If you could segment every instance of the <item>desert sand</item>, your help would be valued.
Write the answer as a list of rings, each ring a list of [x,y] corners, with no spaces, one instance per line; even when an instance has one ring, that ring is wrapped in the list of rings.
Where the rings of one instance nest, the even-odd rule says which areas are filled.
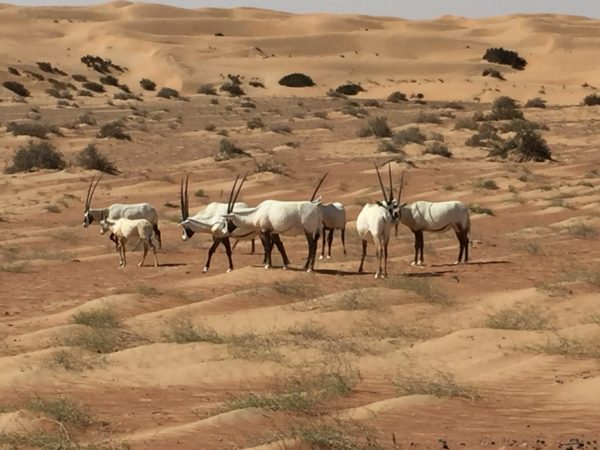
[[[600,82],[598,20],[554,15],[518,15],[477,20],[446,16],[429,22],[353,15],[297,15],[254,9],[184,9],[119,1],[90,7],[18,7],[0,4],[0,82],[20,81],[32,94],[23,100],[0,86],[0,159],[9,167],[15,150],[30,139],[8,132],[9,121],[57,125],[47,140],[63,154],[67,168],[0,175],[0,448],[136,448],[142,449],[425,448],[597,448],[600,440],[600,291],[598,107],[580,105]],[[259,242],[256,255],[245,240],[234,251],[235,270],[228,274],[224,249],[218,248],[208,274],[201,273],[211,236],[197,233],[189,242],[181,241],[179,183],[189,173],[191,214],[210,202],[225,201],[234,177],[249,172],[240,200],[253,205],[265,199],[306,200],[324,171],[330,173],[320,192],[325,202],[342,201],[348,214],[346,257],[336,232],[332,258],[317,261],[315,274],[301,271],[307,249],[304,237],[283,237],[293,267],[285,272],[275,251],[275,268],[264,270]],[[471,207],[471,263],[454,266],[458,245],[453,232],[425,235],[425,267],[413,267],[413,233],[402,225],[390,243],[389,278],[375,281],[375,248],[370,244],[365,274],[357,274],[361,249],[354,222],[363,204],[382,199],[372,162],[390,165],[396,186],[404,172],[403,202],[459,200]],[[158,208],[163,239],[159,268],[135,266],[140,253],[130,249],[128,267],[119,270],[113,243],[98,233],[98,225],[82,228],[84,202],[90,178],[100,172],[78,167],[76,154],[91,142],[118,167],[119,175],[104,175],[92,202],[97,207],[117,202],[149,202]],[[455,127],[457,121],[488,112],[498,96],[510,96],[523,105],[529,98],[543,97],[547,108],[521,108],[527,119],[547,126],[540,132],[552,151],[552,162],[519,162],[490,157],[487,149],[464,144],[474,131]],[[82,87],[71,75],[79,74],[94,82],[103,76],[80,63],[85,54],[99,55],[126,69],[113,72],[139,99],[113,99],[119,88],[107,85],[105,93],[59,100],[46,93],[50,78]],[[450,158],[423,153],[424,144],[410,143],[397,153],[378,151],[381,138],[358,138],[357,131],[373,117],[385,117],[394,133],[415,125],[431,140],[443,140],[453,154]],[[499,46],[516,51],[529,62],[523,71],[481,60],[486,48]],[[142,77],[179,91],[184,100],[158,98],[139,86]],[[225,136],[251,156],[216,162],[214,156]],[[96,137],[101,125],[120,119],[131,141]],[[291,88],[277,84],[282,76],[296,71],[312,76],[315,87]],[[365,90],[348,99],[328,97],[327,92],[346,82],[359,83]],[[233,98],[218,89],[231,75],[240,75],[245,96]],[[480,75],[489,66],[502,71],[505,81]],[[67,75],[43,73],[37,63],[48,62]],[[385,100],[394,91],[404,92],[410,101],[394,103]],[[197,94],[198,87],[214,85],[218,95]],[[265,127],[250,129],[248,122],[258,117]],[[94,118],[93,124],[80,124],[84,112]],[[424,114],[434,115],[437,123],[423,122]]]

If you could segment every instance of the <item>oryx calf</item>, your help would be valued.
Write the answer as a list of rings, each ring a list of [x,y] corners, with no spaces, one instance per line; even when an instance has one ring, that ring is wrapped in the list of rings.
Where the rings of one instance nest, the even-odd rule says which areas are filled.
[[[83,227],[86,228],[95,221],[100,222],[103,216],[114,221],[121,218],[136,219],[146,219],[151,223],[154,233],[159,245],[159,250],[162,246],[161,233],[158,227],[158,214],[155,208],[150,203],[126,204],[113,204],[105,208],[91,209],[91,202],[97,186],[102,176],[101,174],[94,185],[94,178],[93,176],[88,188],[85,205]],[[111,234],[110,238],[117,244],[116,238]]]
[[[154,266],[158,268],[158,263],[156,249],[152,241],[154,233],[154,227],[147,219],[133,219],[121,218],[115,221],[103,216],[100,223],[102,235],[109,231],[115,236],[119,252],[120,268],[126,267],[126,253],[125,246],[128,239],[135,238],[140,238],[144,247],[142,259],[137,266],[142,266],[148,252],[148,248],[152,248],[155,262]]]
[[[358,272],[362,274],[369,236],[373,240],[376,246],[376,251],[378,262],[378,267],[374,278],[386,278],[387,272],[388,246],[392,227],[399,222],[399,201],[402,190],[402,182],[398,196],[398,200],[393,199],[393,189],[391,175],[391,168],[389,168],[390,188],[390,192],[389,199],[386,194],[379,171],[376,165],[375,165],[384,200],[375,204],[369,204],[365,205],[359,214],[356,223],[357,230],[362,242],[362,256]]]
[[[412,265],[423,265],[424,261],[423,251],[424,249],[424,241],[423,232],[441,232],[453,228],[459,242],[459,252],[456,264],[462,263],[464,254],[464,263],[468,263],[468,253],[470,226],[470,216],[468,208],[461,201],[432,202],[424,201],[418,201],[400,206],[400,222],[413,231],[415,238],[415,253]]]

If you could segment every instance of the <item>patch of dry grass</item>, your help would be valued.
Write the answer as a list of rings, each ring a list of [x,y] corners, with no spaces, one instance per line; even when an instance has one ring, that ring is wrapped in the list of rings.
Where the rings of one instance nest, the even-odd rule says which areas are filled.
[[[432,395],[439,398],[450,398],[457,397],[472,400],[476,400],[480,398],[476,388],[468,383],[462,383],[457,381],[454,374],[448,371],[436,370],[430,371],[418,370],[414,368],[409,369],[398,373],[392,382],[400,394],[404,396],[413,395]]]
[[[528,350],[532,351],[545,353],[555,355],[560,355],[569,357],[588,358],[592,358],[596,359],[600,358],[600,335],[593,338],[581,337],[570,338],[561,336],[556,336],[556,337],[548,339],[546,343],[540,345],[527,347]]]
[[[429,303],[444,305],[450,305],[454,302],[446,293],[434,286],[430,280],[424,278],[407,276],[401,276],[387,279],[385,283],[387,288],[394,289],[400,289],[414,292],[420,296]]]
[[[486,327],[495,329],[512,330],[542,330],[551,327],[549,317],[542,311],[540,307],[533,305],[517,308],[506,308],[489,315],[485,323]]]

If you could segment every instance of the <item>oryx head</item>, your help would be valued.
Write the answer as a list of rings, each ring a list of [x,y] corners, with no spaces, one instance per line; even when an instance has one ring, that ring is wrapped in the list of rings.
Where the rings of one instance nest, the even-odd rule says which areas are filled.
[[[389,181],[389,199],[384,187],[380,173],[378,168],[376,164],[375,165],[380,185],[384,199],[383,201],[377,201],[378,205],[386,209],[390,214],[392,221],[392,223],[397,224],[399,223],[400,215],[400,201],[403,184],[403,175],[399,190],[398,199],[393,199],[393,186],[391,170],[391,166],[388,165]]]
[[[90,210],[92,198],[96,189],[96,188],[102,177],[101,174],[96,181],[94,176],[93,176],[87,191],[85,206],[84,214],[83,227],[86,228],[95,220]]]
[[[185,241],[191,238],[195,233],[187,224],[187,220],[189,216],[189,207],[188,200],[189,202],[188,191],[189,175],[186,175],[185,184],[183,179],[181,180],[180,193],[180,205],[181,211],[182,221],[179,225],[183,228],[181,240]]]
[[[237,227],[235,223],[235,217],[232,213],[243,184],[247,178],[247,174],[245,174],[236,190],[236,186],[239,178],[239,174],[235,179],[230,195],[228,203],[227,212],[224,216],[225,220],[225,224],[216,224],[213,228],[213,234],[218,235],[214,233],[218,231],[219,237],[223,237],[228,235],[232,233]],[[214,229],[219,226],[218,230]]]
[[[315,199],[317,193],[319,189],[326,177],[327,177],[328,173],[325,173],[318,183],[310,199],[310,202],[318,203],[319,204],[321,203],[320,198],[322,197],[320,197],[317,199]]]
[[[109,226],[106,215],[106,211],[104,210],[103,209],[100,224],[100,234],[104,236],[105,233],[110,231]]]

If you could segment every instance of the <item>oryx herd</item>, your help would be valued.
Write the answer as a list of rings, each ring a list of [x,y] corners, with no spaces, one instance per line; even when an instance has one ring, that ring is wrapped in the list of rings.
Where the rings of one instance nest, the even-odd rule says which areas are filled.
[[[193,215],[189,215],[188,176],[181,180],[180,197],[182,240],[187,241],[196,233],[210,234],[213,240],[203,272],[209,271],[212,256],[221,243],[225,248],[229,264],[227,272],[233,270],[231,237],[237,240],[251,240],[254,254],[254,239],[259,237],[263,245],[265,269],[272,267],[272,248],[276,246],[283,260],[283,270],[289,266],[289,260],[280,236],[292,236],[305,235],[309,252],[304,267],[308,272],[314,270],[319,237],[323,238],[320,258],[324,258],[326,241],[328,245],[327,259],[331,257],[331,247],[335,230],[340,230],[344,255],[346,255],[345,240],[346,212],[342,203],[323,203],[317,193],[327,174],[320,179],[309,201],[293,201],[265,200],[253,207],[237,201],[246,177],[236,177],[227,203],[212,202]],[[470,219],[468,207],[458,201],[437,202],[417,201],[409,204],[401,203],[404,175],[400,183],[397,198],[394,197],[391,169],[388,165],[389,183],[389,196],[382,180],[379,168],[375,166],[384,200],[366,204],[361,210],[356,220],[356,227],[362,243],[362,254],[358,273],[362,272],[369,239],[375,244],[378,266],[374,278],[385,278],[387,274],[388,246],[393,227],[398,234],[398,224],[403,224],[415,234],[415,255],[412,265],[423,265],[424,231],[439,232],[452,228],[455,232],[459,242],[459,253],[456,263],[468,262]],[[92,198],[100,180],[93,177],[89,185],[85,205],[84,228],[97,221],[100,225],[102,235],[110,230],[110,239],[114,242],[119,253],[120,268],[126,266],[125,245],[128,239],[140,239],[144,246],[144,254],[138,266],[143,264],[149,248],[153,250],[155,267],[158,263],[153,238],[161,245],[161,235],[158,225],[158,215],[156,209],[148,203],[130,204],[113,204],[105,208],[91,209]]]

